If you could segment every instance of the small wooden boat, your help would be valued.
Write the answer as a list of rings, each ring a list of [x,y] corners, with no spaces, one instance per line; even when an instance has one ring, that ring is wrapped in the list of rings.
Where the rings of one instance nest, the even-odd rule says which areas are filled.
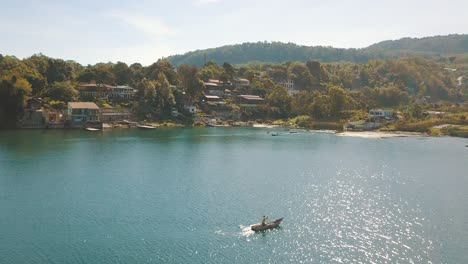
[[[137,125],[138,128],[143,129],[155,129],[156,127],[145,125]]]
[[[277,228],[280,224],[282,222],[283,218],[279,218],[281,219],[277,219],[264,225],[260,224],[252,225],[251,228],[252,231],[262,231],[270,229]]]

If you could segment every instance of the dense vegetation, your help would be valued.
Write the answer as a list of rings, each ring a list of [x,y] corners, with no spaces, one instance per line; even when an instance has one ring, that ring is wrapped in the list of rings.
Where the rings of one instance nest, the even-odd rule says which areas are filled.
[[[0,126],[12,127],[21,115],[28,97],[42,97],[46,103],[46,107],[62,109],[68,101],[85,100],[93,100],[93,98],[82,98],[77,88],[79,83],[128,84],[138,89],[136,99],[129,102],[116,100],[108,102],[96,101],[102,106],[112,105],[131,108],[141,120],[166,120],[171,118],[171,110],[175,108],[184,113],[183,104],[189,102],[197,104],[205,91],[203,80],[216,79],[231,83],[237,78],[246,78],[252,83],[250,93],[264,97],[267,103],[255,109],[239,108],[233,100],[227,100],[227,106],[243,120],[261,119],[266,120],[300,117],[297,121],[312,120],[323,122],[339,122],[344,120],[365,118],[368,109],[376,107],[386,107],[400,109],[408,119],[421,119],[421,108],[432,103],[455,102],[459,103],[466,101],[468,95],[466,77],[460,84],[457,78],[467,70],[467,57],[456,57],[440,58],[436,61],[422,58],[409,58],[378,60],[372,60],[365,64],[343,63],[321,63],[317,61],[255,64],[235,67],[228,63],[219,64],[210,61],[200,68],[183,64],[175,68],[167,59],[162,59],[146,67],[138,63],[130,65],[120,62],[84,66],[75,62],[52,58],[39,54],[21,60],[12,56],[0,56]],[[288,80],[294,81],[295,88],[301,92],[291,96],[285,88],[278,83]]]
[[[397,40],[389,40],[380,42],[376,44],[372,45],[367,48],[369,50],[378,50],[405,51],[424,52],[428,52],[446,55],[453,54],[459,54],[468,52],[468,35],[455,35],[443,36],[439,36],[419,38],[404,38]]]
[[[370,60],[377,59],[386,59],[418,56],[428,58],[434,58],[456,54],[461,54],[468,53],[468,35],[451,35],[447,36],[440,36],[417,39],[411,38],[405,38],[393,41],[384,41],[362,49],[343,49],[330,47],[316,46],[314,47],[302,46],[291,43],[269,42],[246,43],[235,45],[231,45],[205,50],[199,50],[180,55],[171,56],[167,59],[176,66],[183,64],[196,65],[202,67],[206,61],[212,61],[218,64],[229,62],[233,64],[245,64],[253,61],[273,63],[281,63],[289,61],[303,61],[316,60],[322,62],[341,62],[366,63]]]

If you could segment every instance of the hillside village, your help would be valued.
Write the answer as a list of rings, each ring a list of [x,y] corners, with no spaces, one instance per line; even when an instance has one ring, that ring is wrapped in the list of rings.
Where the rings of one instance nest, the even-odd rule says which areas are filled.
[[[111,107],[107,102],[116,101],[127,103],[136,100],[137,89],[127,85],[114,86],[107,84],[88,83],[78,85],[78,90],[81,98],[90,99],[85,102],[68,102],[65,110],[44,109],[44,101],[40,98],[30,98],[27,102],[26,113],[20,121],[21,128],[81,128],[85,127],[102,128],[106,124],[111,126],[121,124],[132,126],[138,122],[143,123],[147,121],[138,119],[130,108],[118,107]],[[233,112],[233,106],[242,109],[255,109],[265,104],[265,99],[257,95],[251,94],[252,88],[250,81],[246,79],[237,78],[232,82],[225,82],[214,79],[210,79],[203,83],[205,91],[197,102],[190,101],[185,98],[181,109],[171,107],[171,118],[175,121],[180,121],[179,117],[192,118],[201,125],[231,125],[241,120],[240,114]],[[94,101],[106,102],[102,108],[98,106]],[[178,90],[177,86],[171,85],[171,89]]]
[[[1,93],[0,100],[6,100],[0,107],[4,108],[0,113],[2,127],[41,128],[95,128],[147,126],[234,126],[264,123],[292,127],[341,130],[370,130],[381,129],[411,131],[438,134],[447,132],[431,129],[444,124],[451,124],[455,127],[466,125],[468,89],[465,76],[468,64],[463,56],[441,59],[437,61],[420,58],[407,58],[370,61],[366,64],[340,63],[321,63],[317,61],[291,62],[276,64],[265,63],[234,66],[228,63],[220,65],[210,61],[200,68],[183,64],[176,68],[168,60],[162,59],[146,67],[139,64],[127,65],[123,62],[82,66],[75,62],[49,58],[40,54],[22,60],[9,56],[0,56]]]

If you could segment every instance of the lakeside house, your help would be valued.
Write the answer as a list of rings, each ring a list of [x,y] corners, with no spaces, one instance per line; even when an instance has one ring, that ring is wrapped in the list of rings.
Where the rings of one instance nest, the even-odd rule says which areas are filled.
[[[60,128],[64,128],[64,121],[63,119],[64,115],[63,111],[56,111],[46,110],[46,128],[55,128],[53,129]]]
[[[221,97],[220,97],[216,95],[208,95],[206,94],[203,96],[204,100],[204,101],[209,102],[213,102],[217,103],[222,101]]]
[[[218,96],[222,98],[227,98],[231,96],[231,92],[232,84],[229,82],[225,82],[215,79],[210,79],[206,82],[204,82],[204,85],[206,90],[206,94]]]
[[[71,127],[84,127],[86,126],[102,128],[101,115],[101,110],[95,103],[91,102],[69,102],[67,105],[67,119]]]
[[[91,97],[99,99],[106,99],[104,100],[113,99],[123,99],[128,100],[133,98],[136,93],[136,89],[133,88],[127,85],[118,86],[114,86],[105,84],[99,84],[91,83],[89,84],[83,84],[78,86],[79,92],[80,90],[80,95],[87,97]]]
[[[385,125],[397,121],[394,110],[378,109],[371,109],[369,112],[369,116],[367,120],[360,120],[352,122],[347,122],[344,126],[344,131],[354,131],[373,130],[378,129]]]
[[[203,100],[200,105],[205,112],[222,111],[226,110],[226,103],[221,97],[214,95],[209,95],[205,94],[203,97]]]
[[[132,114],[128,109],[114,108],[101,108],[101,117],[100,121],[105,122],[119,122],[132,119]]]
[[[290,79],[286,79],[288,80],[284,80],[276,83],[282,86],[288,90],[289,95],[293,95],[299,93],[300,91],[299,89],[295,89],[294,82],[294,81]]]
[[[378,120],[385,119],[389,120],[394,118],[394,112],[393,110],[377,109],[371,109],[369,112],[369,118],[372,120]]]
[[[53,110],[47,109],[43,109],[43,102],[41,98],[31,98],[27,100],[27,104],[22,118],[18,121],[21,128],[63,128],[64,124],[62,118],[64,114],[60,111]]]
[[[264,99],[261,97],[257,95],[240,95],[237,97],[239,105],[242,107],[256,107],[259,105],[265,104],[264,103]]]
[[[234,90],[239,94],[240,93],[250,93],[251,91],[251,82],[247,79],[239,78],[235,78],[233,81]]]
[[[137,91],[136,89],[127,85],[117,85],[119,86],[114,86],[111,88],[111,92],[109,95],[110,98],[117,98],[126,99],[130,99],[134,97]]]

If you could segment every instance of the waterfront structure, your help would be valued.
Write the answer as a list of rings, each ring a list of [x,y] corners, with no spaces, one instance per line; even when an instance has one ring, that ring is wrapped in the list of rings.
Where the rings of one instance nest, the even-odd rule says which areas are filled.
[[[205,89],[207,94],[209,95],[213,95],[218,96],[223,98],[226,97],[230,97],[231,95],[231,91],[232,90],[228,89],[232,87],[232,84],[229,82],[225,82],[215,79],[210,79],[206,82],[204,82]]]
[[[101,120],[99,121],[106,122],[117,122],[131,119],[131,113],[130,111],[126,109],[112,108],[102,108],[101,111]]]
[[[22,118],[20,121],[20,124],[21,128],[45,128],[46,126],[46,114],[43,109],[34,110],[30,109],[26,109]]]
[[[67,119],[71,127],[83,127],[89,123],[101,123],[100,117],[101,115],[101,111],[99,107],[95,103],[91,102],[69,102],[67,106]]]
[[[204,100],[208,102],[220,102],[222,100],[221,97],[220,97],[216,95],[206,95],[205,93],[204,98]]]
[[[378,109],[373,109],[369,111],[369,118],[366,120],[362,120],[351,122],[347,122],[344,126],[344,130],[352,131],[373,130],[377,129],[383,126],[396,121],[395,114],[393,110]]]
[[[241,107],[256,107],[264,103],[264,99],[259,96],[255,95],[239,95],[238,97],[238,101]]]
[[[394,114],[394,112],[393,110],[375,109],[371,109],[369,112],[369,117],[372,118],[386,118],[390,119],[393,118]]]
[[[63,128],[62,113],[61,111],[46,109],[42,108],[43,102],[41,98],[31,98],[27,100],[27,104],[22,118],[19,121],[19,126],[22,128]]]
[[[136,92],[136,90],[128,85],[116,86],[109,85],[105,84],[96,84],[90,83],[92,84],[83,84],[78,87],[81,95],[101,99],[124,99],[128,100],[133,98]]]
[[[133,98],[137,91],[136,89],[127,85],[122,85],[118,86],[113,86],[109,95],[110,98],[116,98],[129,99]]]

